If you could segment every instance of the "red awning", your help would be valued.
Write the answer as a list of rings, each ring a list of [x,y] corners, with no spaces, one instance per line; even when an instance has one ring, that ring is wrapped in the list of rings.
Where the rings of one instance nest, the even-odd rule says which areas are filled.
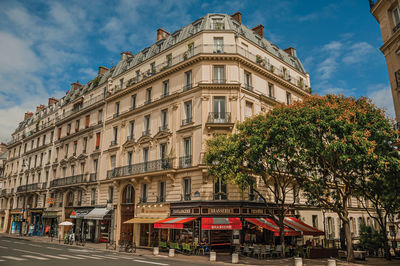
[[[324,235],[324,232],[308,225],[298,219],[294,217],[288,217],[284,219],[285,226],[286,225],[296,230],[302,231],[304,235],[310,235],[315,236]]]
[[[246,218],[245,220],[254,224],[262,227],[268,230],[273,231],[275,236],[279,236],[280,229],[272,219],[268,218]],[[297,231],[291,229],[285,226],[284,229],[284,235],[287,236],[299,236],[301,233]]]
[[[154,228],[159,228],[166,229],[170,228],[171,229],[181,229],[183,228],[183,224],[194,220],[198,218],[196,217],[171,217],[159,221],[155,223],[154,224]]]
[[[241,230],[242,228],[242,222],[241,224],[240,218],[203,218],[201,219],[202,223],[202,230],[232,230],[236,229]]]

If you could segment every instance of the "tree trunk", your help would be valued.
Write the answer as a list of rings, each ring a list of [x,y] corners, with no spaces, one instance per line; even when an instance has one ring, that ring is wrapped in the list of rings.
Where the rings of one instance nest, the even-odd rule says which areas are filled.
[[[284,258],[285,256],[285,246],[284,231],[283,220],[282,223],[279,227],[280,227],[280,238],[282,249],[281,257]]]
[[[388,235],[387,237],[387,232],[386,230],[382,230],[384,228],[381,228],[381,232],[383,238],[384,250],[384,255],[387,260],[391,260],[390,247],[388,241],[389,243]]]
[[[354,256],[352,242],[352,238],[351,234],[349,221],[343,221],[343,225],[345,233],[347,250],[347,261],[349,262],[353,262],[354,260]]]

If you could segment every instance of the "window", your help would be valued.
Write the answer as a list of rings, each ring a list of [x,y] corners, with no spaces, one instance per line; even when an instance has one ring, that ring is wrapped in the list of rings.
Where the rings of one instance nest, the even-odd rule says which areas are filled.
[[[98,112],[98,124],[102,123],[102,120],[103,112],[101,108]]]
[[[132,140],[134,139],[134,135],[135,121],[133,120],[134,121],[130,121],[129,126],[129,133],[128,140]]]
[[[192,138],[190,137],[188,138],[184,138],[183,141],[183,156],[181,160],[181,168],[190,167],[192,164]]]
[[[96,148],[95,146],[96,150],[99,149],[100,145],[100,134],[102,133],[99,132],[97,133],[96,134]]]
[[[168,67],[172,65],[172,54],[168,54],[167,56],[166,54],[166,66]]]
[[[165,202],[166,198],[166,185],[165,181],[161,181],[160,183],[159,181],[159,194],[157,200],[157,202]]]
[[[43,138],[42,145],[45,145],[46,141],[46,135],[44,135]],[[15,155],[15,149],[14,151],[14,157]]]
[[[191,200],[191,179],[189,178],[185,178],[183,181],[183,199],[186,200]]]
[[[98,165],[98,159],[94,159],[93,162],[93,167],[94,173],[97,173]],[[114,160],[114,168],[115,166],[115,158]]]
[[[41,146],[40,145],[40,136],[37,140],[36,148],[37,147]]]
[[[200,31],[201,22],[198,23],[194,25],[193,24],[194,30],[194,34]]]
[[[289,105],[292,103],[292,99],[291,94],[292,93],[286,92],[286,104]]]
[[[134,190],[132,186],[131,185],[127,185],[124,190],[123,195],[123,203],[133,203],[134,197],[133,199],[134,191]]]
[[[73,154],[75,157],[77,150],[77,141],[74,141],[73,148]]]
[[[220,178],[216,179],[215,178],[214,189],[214,200],[226,200],[227,198],[227,186],[225,182]]]
[[[185,119],[184,119],[182,124],[185,125],[191,123],[192,123],[192,101],[189,101],[184,103],[184,115]]]
[[[79,207],[82,203],[82,199],[83,195],[82,190],[78,190],[77,203],[77,204]]]
[[[116,157],[117,156],[113,155],[110,157],[111,161],[111,169],[114,169],[116,166]]]
[[[83,174],[85,173],[85,162],[82,162],[80,165],[80,173]]]
[[[166,143],[162,143],[161,145],[160,143],[160,156],[161,160],[165,160],[167,156],[167,145]]]
[[[54,135],[54,131],[51,131],[50,136],[50,143],[54,142],[53,141]]]
[[[163,98],[169,95],[169,80],[163,82],[162,98]]]
[[[71,124],[68,124],[67,127],[67,135],[70,135],[71,128]]]
[[[114,192],[114,188],[113,186],[109,186],[108,191],[108,203],[112,203],[113,202]]]
[[[66,167],[63,167],[63,177],[66,177]]]
[[[147,163],[148,162],[149,148],[145,147],[147,148],[143,148],[143,162]]]
[[[214,112],[212,117],[213,119],[212,123],[225,123],[226,121],[225,99],[225,97],[223,96],[217,96],[219,97],[214,97],[213,108],[214,108]]]
[[[184,77],[185,81],[184,79],[184,90],[187,90],[192,88],[192,71],[187,71],[188,72],[185,72]]]
[[[134,152],[130,151],[128,152],[127,153],[127,165],[131,166],[133,161],[133,153]]]
[[[122,89],[123,88],[124,80],[122,77],[119,81],[120,81],[119,88]]]
[[[153,75],[156,71],[155,62],[152,62],[150,65],[150,70]]]
[[[150,135],[150,115],[146,115],[144,118],[144,129],[143,136]]]
[[[165,109],[161,111],[161,122],[160,131],[164,131],[168,129],[168,109]]]
[[[90,123],[90,115],[87,115],[85,118],[85,128],[88,128]]]
[[[113,142],[112,140],[111,145],[115,145],[117,144],[118,132],[118,127],[114,127],[113,130]]]
[[[226,82],[225,77],[225,67],[223,66],[214,66],[213,69],[213,75],[214,75],[213,79],[214,83],[224,83]]]
[[[214,53],[223,53],[224,49],[224,41],[222,37],[215,37],[214,40]]]
[[[117,117],[119,114],[120,102],[116,102],[115,105],[115,110],[114,117]]]
[[[87,145],[88,139],[87,137],[84,137],[83,142],[83,153],[86,153],[87,149]]]
[[[330,217],[327,218],[328,226],[328,238],[330,239],[334,239],[335,237],[335,231],[334,218]]]
[[[96,193],[97,195],[96,191],[97,192],[96,188],[93,188],[91,191],[91,205],[95,205],[96,203]]]
[[[224,27],[224,22],[223,24],[222,18],[213,18],[212,21],[212,29],[217,30],[222,30],[226,27]]]
[[[136,73],[136,78],[138,82],[140,79],[140,70],[137,70]]]
[[[69,148],[69,144],[65,144],[65,158],[69,157],[68,156]]]
[[[250,102],[246,102],[246,110],[245,117],[248,118],[249,118],[253,116],[253,103]]]
[[[274,85],[272,83],[268,83],[268,96],[271,98],[275,98],[274,95],[275,95],[274,90]]]
[[[74,176],[75,172],[75,167],[73,164],[71,167],[71,176]]]
[[[75,125],[75,132],[78,132],[80,127],[80,120],[76,120]]]
[[[140,202],[142,203],[146,203],[147,201],[147,184],[145,183],[142,184],[141,197]]]
[[[136,107],[136,94],[135,94],[131,96],[131,108],[129,109],[134,110]]]
[[[244,72],[244,82],[245,88],[249,90],[253,90],[251,77],[251,73],[247,72]]]
[[[152,88],[148,88],[146,91],[146,99],[145,104],[148,104],[152,102]]]
[[[318,228],[318,215],[312,215],[312,225],[314,228]]]
[[[399,7],[395,7],[397,8],[394,8],[392,12],[393,16],[393,20],[395,28],[394,29],[395,32],[398,28],[399,23],[400,25],[400,14]]]

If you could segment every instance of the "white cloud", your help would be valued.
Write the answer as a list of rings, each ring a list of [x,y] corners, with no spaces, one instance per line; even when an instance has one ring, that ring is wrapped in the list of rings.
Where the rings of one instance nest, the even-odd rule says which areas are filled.
[[[366,90],[368,90],[367,97],[369,97],[376,105],[384,110],[389,118],[395,118],[394,106],[393,101],[391,89],[389,85],[383,84],[377,84],[372,86],[371,86]]]
[[[327,79],[331,78],[332,74],[336,71],[337,67],[336,57],[332,56],[330,56],[320,63],[319,62],[317,71],[320,75],[319,78],[325,80],[323,79]]]
[[[342,61],[347,64],[354,64],[367,61],[374,52],[375,50],[371,45],[365,42],[359,42],[351,45],[351,46],[343,57]]]

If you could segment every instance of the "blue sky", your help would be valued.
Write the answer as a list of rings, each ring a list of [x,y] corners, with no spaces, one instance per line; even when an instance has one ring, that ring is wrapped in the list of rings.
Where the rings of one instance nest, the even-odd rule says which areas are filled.
[[[120,57],[120,52],[128,50],[134,53],[150,45],[155,41],[157,29],[161,27],[172,33],[187,24],[208,13],[224,13],[231,14],[237,11],[242,12],[242,23],[250,27],[263,24],[265,28],[265,37],[282,48],[293,46],[311,78],[311,86],[315,92],[323,95],[327,93],[343,93],[349,96],[368,96],[379,106],[386,109],[389,116],[393,116],[394,111],[385,61],[379,49],[382,44],[379,25],[370,13],[367,0],[338,1],[302,0],[277,0],[251,1],[241,0],[219,1],[181,0],[163,1],[159,0],[85,1],[13,1],[1,0],[0,5],[0,74],[0,141],[7,141],[26,111],[32,111],[40,104],[47,104],[47,97],[62,97],[76,79],[84,83],[96,77],[98,65],[110,66],[117,63]]]

